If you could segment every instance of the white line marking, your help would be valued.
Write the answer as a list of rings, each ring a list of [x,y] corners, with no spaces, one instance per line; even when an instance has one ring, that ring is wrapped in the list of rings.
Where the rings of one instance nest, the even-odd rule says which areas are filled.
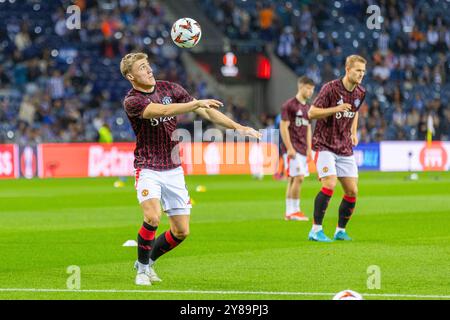
[[[99,289],[85,289],[77,290],[63,289],[15,288],[0,288],[0,292],[41,292],[78,293],[168,293],[191,294],[210,294],[233,295],[258,295],[293,296],[328,296],[332,297],[336,293],[308,292],[282,292],[260,291],[225,291],[203,290],[155,290],[151,289],[145,290],[137,290]],[[450,295],[432,295],[410,294],[388,294],[360,293],[364,296],[377,297],[392,297],[415,298],[450,299]]]

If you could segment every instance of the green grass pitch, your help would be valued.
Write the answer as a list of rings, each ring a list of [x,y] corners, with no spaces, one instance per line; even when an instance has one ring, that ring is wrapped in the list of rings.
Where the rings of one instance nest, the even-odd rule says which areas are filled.
[[[133,185],[133,178],[128,178],[124,188],[113,188],[113,178],[28,180],[0,180],[0,299],[332,299],[332,294],[348,288],[364,294],[364,299],[405,299],[450,298],[450,173],[420,173],[417,181],[405,180],[406,173],[361,172],[360,176],[359,195],[354,215],[347,228],[354,242],[313,243],[306,240],[311,222],[283,221],[285,181],[275,181],[267,175],[261,182],[248,176],[186,176],[190,193],[195,202],[191,215],[191,235],[181,245],[158,260],[156,270],[164,282],[148,287],[134,286],[135,272],[132,267],[136,257],[136,247],[121,247],[126,240],[135,239],[142,219]],[[314,198],[320,188],[316,176],[306,178],[302,192],[302,209],[311,219]],[[332,237],[337,221],[337,210],[343,193],[339,187],[331,200],[324,222],[325,233]],[[66,284],[68,277],[67,268],[72,265],[80,266],[81,291],[68,291]],[[381,289],[369,289],[366,284],[372,275],[369,266],[379,266]],[[157,234],[168,228],[167,218],[164,214]],[[208,192],[195,192],[197,184],[206,186]]]

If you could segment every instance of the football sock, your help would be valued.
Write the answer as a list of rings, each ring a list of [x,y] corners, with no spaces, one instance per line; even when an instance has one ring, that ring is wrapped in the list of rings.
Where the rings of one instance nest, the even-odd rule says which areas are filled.
[[[286,200],[286,215],[288,215],[292,214],[296,212],[294,206],[294,199],[288,198]]]
[[[342,228],[336,227],[336,232],[334,234],[338,233],[340,231],[344,231],[345,233],[345,228]]]
[[[351,197],[344,195],[344,196],[340,205],[339,210],[339,214],[338,227],[344,229],[345,229],[346,226],[354,210],[356,202],[356,197]]]
[[[295,212],[299,212],[301,211],[300,206],[300,199],[293,199],[293,205]]]
[[[155,235],[157,227],[152,226],[144,221],[138,233],[138,262],[142,264],[147,265],[150,257],[150,253],[155,241]]]
[[[149,270],[149,265],[147,264],[143,264],[139,262],[138,263],[138,273],[143,273]]]
[[[150,254],[150,258],[153,262],[157,260],[160,256],[171,250],[181,243],[183,240],[176,238],[170,230],[168,230],[157,238],[154,244],[154,246]],[[147,258],[147,262],[149,261]]]
[[[314,224],[318,225],[322,225],[323,219],[330,200],[332,196],[333,192],[333,190],[326,188],[323,187],[319,193],[317,195],[315,199],[314,208]]]
[[[312,232],[318,232],[322,230],[322,225],[319,225],[313,224],[312,230],[314,231]]]

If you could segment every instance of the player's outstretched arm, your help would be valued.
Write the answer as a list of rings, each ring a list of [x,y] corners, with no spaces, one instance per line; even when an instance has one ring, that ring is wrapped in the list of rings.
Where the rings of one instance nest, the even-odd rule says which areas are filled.
[[[143,113],[143,119],[150,119],[160,117],[165,117],[174,116],[190,112],[200,108],[206,109],[215,108],[220,108],[223,104],[219,101],[212,99],[207,99],[205,100],[195,100],[190,102],[184,103],[175,103],[166,105],[154,103],[149,104],[146,108]]]
[[[246,136],[253,137],[259,139],[262,137],[261,133],[250,127],[243,126],[237,123],[219,111],[215,109],[209,108],[211,109],[199,110],[201,109],[196,110],[196,113],[208,120],[214,123],[224,127],[228,129],[233,129],[237,131],[241,134]]]
[[[309,119],[319,119],[328,117],[337,113],[340,112],[350,111],[352,107],[351,104],[345,103],[343,104],[329,108],[323,108],[317,107],[313,105],[308,112],[308,115]]]

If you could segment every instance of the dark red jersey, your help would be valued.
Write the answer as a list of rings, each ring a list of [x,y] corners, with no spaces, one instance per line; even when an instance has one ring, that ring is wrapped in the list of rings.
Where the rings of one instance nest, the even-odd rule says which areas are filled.
[[[180,162],[178,146],[178,141],[172,137],[172,135],[177,126],[177,121],[175,116],[169,117],[162,117],[147,119],[142,118],[143,112],[150,103],[155,103],[167,105],[173,103],[185,103],[194,100],[181,85],[165,81],[156,81],[155,90],[151,93],[146,93],[133,89],[129,91],[124,100],[123,105],[136,136],[136,147],[134,153],[135,157],[134,168],[145,168],[160,171],[169,170],[180,166]]]
[[[318,95],[315,99],[312,105],[319,108],[330,108],[344,103],[348,103],[352,105],[352,109],[347,112],[340,112],[326,118],[317,120],[312,139],[313,150],[318,151],[330,151],[338,155],[345,156],[349,156],[353,154],[353,148],[351,138],[351,127],[356,113],[362,104],[365,97],[365,90],[361,85],[357,85],[352,92],[348,91],[343,84],[342,79],[336,79],[323,85]]]
[[[307,104],[301,104],[295,96],[285,102],[282,107],[281,114],[282,120],[290,122],[288,129],[291,142],[295,150],[299,153],[306,156],[307,146],[307,128],[310,123],[308,117],[308,113],[310,106]],[[282,152],[286,153],[287,151],[286,147],[283,142],[282,147]]]

